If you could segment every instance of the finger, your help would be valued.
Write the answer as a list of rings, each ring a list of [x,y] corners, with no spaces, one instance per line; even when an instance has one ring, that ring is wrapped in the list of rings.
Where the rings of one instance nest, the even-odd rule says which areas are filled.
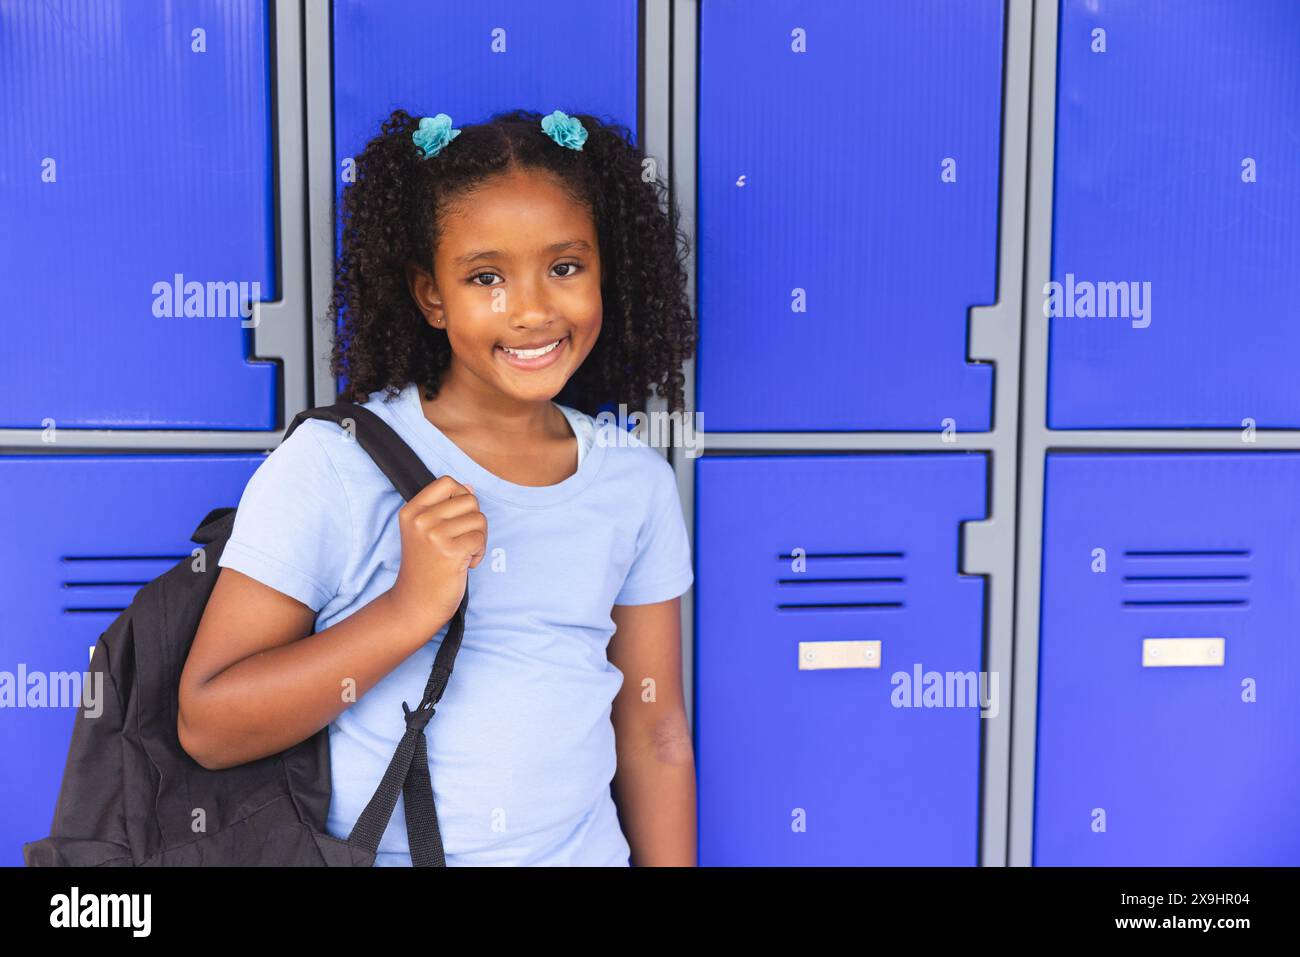
[[[436,526],[435,534],[440,540],[450,543],[467,534],[477,533],[485,537],[487,532],[486,521],[481,513],[476,512],[468,514],[445,519]]]
[[[454,541],[456,546],[465,550],[461,553],[470,563],[471,568],[476,562],[476,558],[480,558],[486,549],[486,536],[480,531],[475,530],[458,536]]]
[[[405,504],[413,510],[421,510],[428,506],[448,499],[454,496],[467,493],[465,487],[449,476],[444,475],[429,483]]]
[[[486,542],[486,523],[484,523],[483,530],[485,534],[484,543],[482,547],[474,554],[472,567],[477,567],[481,562],[485,556],[487,543]]]
[[[468,493],[463,493],[429,506],[421,511],[420,514],[426,514],[434,521],[441,521],[467,514],[481,514],[476,497]]]

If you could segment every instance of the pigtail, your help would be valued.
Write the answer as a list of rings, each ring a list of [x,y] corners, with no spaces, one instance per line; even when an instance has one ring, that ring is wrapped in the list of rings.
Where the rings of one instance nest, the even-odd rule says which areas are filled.
[[[425,222],[430,211],[426,196],[430,169],[411,140],[419,120],[401,109],[394,111],[355,160],[355,181],[345,188],[341,208],[341,247],[336,266],[330,316],[342,319],[331,353],[331,372],[348,381],[341,397],[363,403],[371,392],[383,386],[389,395],[395,395],[407,377],[420,381],[434,377],[451,359],[446,337],[429,328],[410,295],[405,270],[407,261],[424,261],[428,244]],[[402,370],[400,376],[389,375],[391,370]]]

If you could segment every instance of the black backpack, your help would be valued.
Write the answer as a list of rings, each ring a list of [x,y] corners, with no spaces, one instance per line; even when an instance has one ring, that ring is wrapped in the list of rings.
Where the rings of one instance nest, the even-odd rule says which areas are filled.
[[[285,751],[234,767],[212,771],[198,764],[180,745],[177,728],[179,677],[219,572],[218,559],[232,531],[236,508],[225,507],[209,512],[191,538],[205,548],[203,571],[193,571],[189,557],[139,590],[128,608],[99,636],[89,670],[103,675],[103,713],[91,719],[82,707],[77,716],[49,837],[23,845],[26,866],[371,866],[401,791],[413,866],[446,866],[432,794],[424,729],[446,687],[464,632],[468,588],[439,648],[423,697],[413,710],[403,701],[405,732],[378,787],[346,841],[324,831],[330,798],[329,727]],[[342,402],[299,412],[286,431],[285,439],[307,418],[323,419],[354,428],[355,438],[406,501],[435,479],[418,457],[380,417],[358,404]]]

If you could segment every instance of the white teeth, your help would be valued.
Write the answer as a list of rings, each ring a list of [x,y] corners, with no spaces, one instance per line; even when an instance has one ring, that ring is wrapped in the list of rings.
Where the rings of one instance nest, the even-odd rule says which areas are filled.
[[[556,348],[561,340],[557,340],[542,348],[525,350],[517,350],[502,346],[502,349],[512,355],[525,359],[538,357],[547,354]]]

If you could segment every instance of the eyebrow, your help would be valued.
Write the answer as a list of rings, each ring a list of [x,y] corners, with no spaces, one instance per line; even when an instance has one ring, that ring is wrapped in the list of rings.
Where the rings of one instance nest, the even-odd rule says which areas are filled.
[[[457,266],[465,265],[481,259],[502,258],[508,258],[507,254],[499,250],[483,250],[471,252],[455,258],[452,263]],[[591,245],[584,240],[574,239],[553,244],[543,249],[544,253],[555,254],[568,250],[591,252]]]

